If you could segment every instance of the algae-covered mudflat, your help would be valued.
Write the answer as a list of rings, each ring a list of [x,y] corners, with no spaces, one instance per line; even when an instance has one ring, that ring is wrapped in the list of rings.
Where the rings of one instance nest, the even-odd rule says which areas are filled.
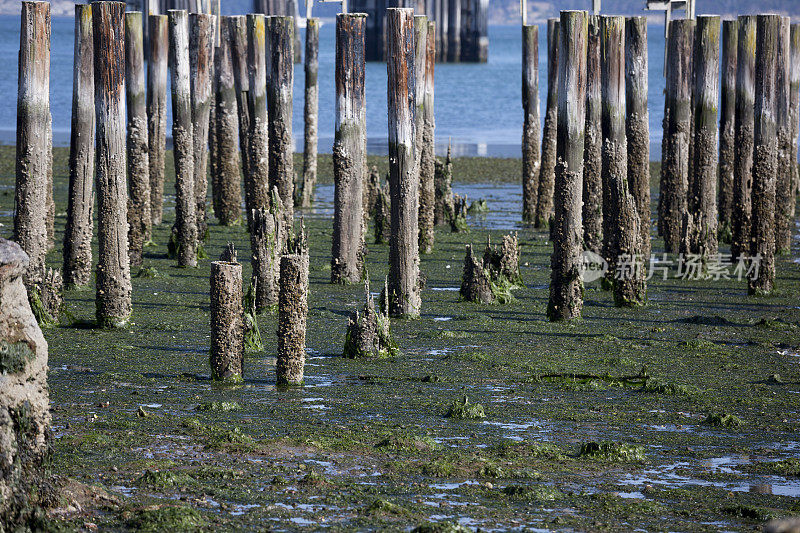
[[[47,329],[54,438],[50,471],[60,479],[61,508],[46,520],[48,527],[150,530],[154,531],[267,529],[286,530],[419,529],[423,531],[486,530],[748,530],[770,518],[800,514],[800,267],[797,237],[791,255],[779,259],[777,289],[771,297],[747,297],[746,282],[733,279],[691,281],[658,274],[649,282],[647,307],[620,310],[597,282],[587,285],[582,319],[564,325],[546,320],[550,249],[547,233],[517,224],[519,160],[456,159],[454,190],[488,196],[490,212],[470,219],[471,233],[453,234],[446,227],[437,228],[435,252],[420,259],[425,281],[422,318],[391,322],[401,354],[391,359],[365,361],[341,358],[348,314],[363,304],[363,287],[329,284],[332,221],[324,196],[330,193],[330,161],[325,157],[319,203],[304,215],[310,242],[310,284],[305,387],[275,388],[276,317],[267,313],[258,318],[266,349],[246,356],[244,384],[220,387],[209,380],[209,260],[194,269],[179,269],[165,256],[175,200],[168,197],[164,224],[154,230],[155,245],[146,249],[142,275],[134,268],[132,324],[122,331],[93,329],[94,288],[67,292],[62,326]],[[513,228],[519,232],[525,287],[506,305],[460,303],[458,292],[466,242],[481,247],[489,235],[494,241]],[[3,236],[11,236],[14,181],[14,148],[0,147],[0,220]],[[221,228],[212,220],[206,253],[216,259],[228,241],[234,242],[249,280],[249,242],[244,227]],[[55,150],[56,247],[47,260],[58,267],[66,206],[66,151]],[[388,269],[388,246],[370,243],[367,264],[373,290],[381,286]],[[466,419],[444,416],[465,397],[484,409],[485,418]],[[655,239],[654,253],[661,254],[662,241]]]

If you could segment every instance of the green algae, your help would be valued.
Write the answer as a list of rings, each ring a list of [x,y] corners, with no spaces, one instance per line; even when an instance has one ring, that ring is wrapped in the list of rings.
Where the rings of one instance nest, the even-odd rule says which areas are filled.
[[[180,532],[187,531],[200,531],[208,526],[207,520],[196,510],[187,506],[160,506],[153,508],[141,509],[125,514],[130,516],[126,519],[126,525],[131,529],[142,532],[155,532],[173,531]]]
[[[715,427],[730,429],[736,429],[742,426],[744,423],[740,418],[735,415],[726,413],[711,413],[705,418],[704,423]]]
[[[578,454],[579,457],[583,457],[598,460],[614,462],[644,462],[646,458],[643,446],[619,442],[605,442],[590,442],[581,444]]]
[[[5,340],[0,340],[0,374],[11,373],[11,374],[24,371],[28,364],[35,358],[35,354],[31,349],[27,342],[22,341],[10,343]]]
[[[480,404],[470,403],[468,397],[464,396],[461,400],[457,400],[450,406],[445,414],[445,417],[461,420],[474,420],[486,418],[484,407]]]

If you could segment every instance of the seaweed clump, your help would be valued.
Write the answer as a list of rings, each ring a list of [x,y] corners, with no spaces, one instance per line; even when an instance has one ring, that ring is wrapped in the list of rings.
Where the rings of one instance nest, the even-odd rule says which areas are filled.
[[[499,247],[493,246],[488,238],[482,261],[480,261],[474,256],[471,245],[467,245],[460,294],[463,300],[485,303],[506,303],[513,300],[512,290],[523,287],[523,283],[519,267],[520,252],[517,234],[504,235],[502,243]]]
[[[357,310],[350,316],[346,336],[343,353],[344,357],[353,358],[382,358],[395,356],[399,350],[391,335],[388,305],[388,291],[385,286],[381,299],[381,308],[376,310],[373,297],[370,292],[368,278],[365,278],[365,303],[362,314]]]
[[[615,462],[645,462],[645,452],[643,446],[619,442],[592,442],[582,443],[579,451],[578,456],[597,460],[601,460]]]
[[[450,407],[445,415],[448,418],[467,420],[482,419],[486,417],[484,407],[480,404],[471,404],[466,395],[462,399],[454,402]]]
[[[741,427],[744,423],[740,418],[735,415],[724,413],[711,413],[705,418],[704,423],[716,427],[731,429],[735,429]]]

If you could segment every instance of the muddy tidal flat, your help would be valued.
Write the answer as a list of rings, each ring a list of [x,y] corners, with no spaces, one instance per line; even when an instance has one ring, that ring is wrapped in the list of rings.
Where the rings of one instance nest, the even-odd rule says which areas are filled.
[[[426,278],[421,319],[391,321],[399,356],[377,360],[352,360],[341,357],[349,314],[363,305],[363,286],[329,284],[332,224],[332,172],[329,156],[320,156],[321,182],[315,207],[303,213],[310,244],[310,281],[305,386],[286,388],[275,387],[276,316],[266,313],[258,317],[265,350],[246,354],[243,385],[222,387],[209,381],[209,258],[194,269],[181,269],[165,255],[174,213],[174,170],[168,153],[165,221],[154,230],[141,273],[133,268],[133,318],[126,330],[94,329],[94,287],[67,292],[61,325],[44,330],[49,346],[49,381],[53,415],[52,472],[62,500],[58,509],[41,519],[48,528],[152,531],[223,530],[333,531],[366,530],[472,531],[524,530],[683,531],[752,530],[771,518],[800,514],[800,245],[796,226],[791,254],[777,259],[777,291],[770,297],[748,297],[746,281],[733,279],[691,281],[659,274],[649,281],[647,307],[615,309],[612,296],[596,282],[586,286],[582,320],[553,324],[546,319],[551,245],[546,231],[521,225],[520,160],[458,159],[454,162],[454,190],[473,199],[487,198],[489,212],[469,217],[470,233],[451,233],[449,227],[437,227],[434,253],[422,256],[420,268]],[[460,302],[458,290],[467,242],[481,251],[488,237],[497,243],[508,231],[519,231],[524,285],[504,306]],[[236,245],[246,281],[250,279],[249,242],[244,226],[222,227],[212,218],[205,253],[216,260],[229,240]],[[60,268],[67,188],[67,149],[55,149],[56,247],[48,256],[49,265]],[[13,224],[14,147],[0,147],[0,234],[10,237]],[[367,264],[372,288],[377,292],[388,272],[388,246],[374,244],[369,230]],[[464,419],[445,415],[462,398],[483,407],[484,418]],[[662,254],[663,242],[653,234],[653,253]]]

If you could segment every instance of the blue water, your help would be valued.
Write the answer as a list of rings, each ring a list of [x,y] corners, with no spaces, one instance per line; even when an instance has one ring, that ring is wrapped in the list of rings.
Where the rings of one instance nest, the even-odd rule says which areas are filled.
[[[490,46],[488,64],[437,64],[435,74],[436,86],[435,103],[437,150],[443,153],[450,138],[458,155],[519,156],[522,125],[521,90],[521,30],[516,26],[489,26]],[[51,104],[55,144],[68,145],[71,108],[73,49],[73,18],[58,17],[52,19],[51,64]],[[17,69],[16,60],[19,48],[19,18],[15,16],[0,16],[0,57],[5,57],[7,64],[0,74],[0,142],[13,143],[16,120]],[[323,23],[320,34],[319,81],[320,87],[319,116],[320,152],[330,152],[333,143],[334,113],[334,22]],[[366,69],[366,85],[368,148],[373,153],[385,153],[387,134],[386,87],[386,66],[381,63],[368,63]],[[650,90],[650,122],[653,157],[659,157],[662,128],[664,78],[662,74],[664,46],[663,26],[649,26]],[[303,68],[299,63],[295,68],[294,130],[297,147],[302,148]],[[540,101],[543,118],[546,93],[546,29],[543,25],[540,29]]]

